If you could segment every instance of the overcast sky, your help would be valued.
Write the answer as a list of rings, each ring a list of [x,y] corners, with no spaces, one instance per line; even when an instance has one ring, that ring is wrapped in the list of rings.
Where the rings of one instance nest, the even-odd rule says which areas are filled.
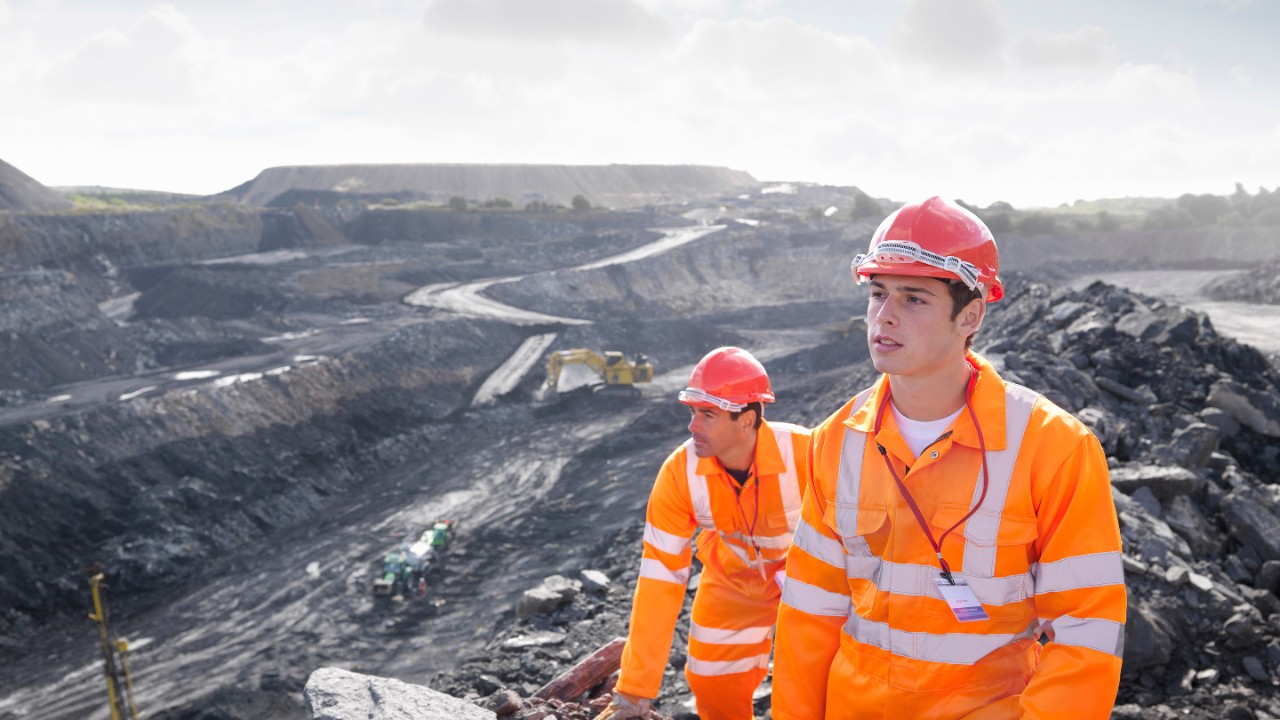
[[[49,186],[92,185],[210,194],[241,184],[272,165],[349,163],[710,164],[745,170],[760,180],[855,185],[874,195],[901,200],[937,193],[983,205],[999,199],[1024,207],[1106,197],[1229,194],[1240,181],[1251,192],[1280,185],[1280,5],[1276,0],[177,0],[0,0],[0,158]]]

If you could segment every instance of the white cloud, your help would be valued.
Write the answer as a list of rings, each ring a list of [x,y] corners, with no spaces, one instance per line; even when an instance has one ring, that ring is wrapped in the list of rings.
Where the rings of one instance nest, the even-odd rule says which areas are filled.
[[[756,16],[768,15],[783,5],[783,0],[747,0],[744,8],[749,15]]]
[[[79,99],[100,102],[182,103],[191,99],[196,90],[200,36],[187,18],[170,5],[158,5],[150,10],[127,32],[109,29],[92,37],[76,53],[53,68],[49,80],[54,89]]]
[[[615,43],[649,43],[666,36],[671,29],[661,17],[633,0],[591,0],[585,3],[574,0],[433,0],[426,10],[425,24],[432,33],[461,34],[474,37],[497,37],[521,43],[572,42],[586,44]]]
[[[1020,38],[1015,47],[1015,55],[1021,63],[1034,67],[1095,68],[1107,65],[1116,52],[1106,31],[1100,27],[1086,26],[1069,33],[1058,33],[1037,29],[1030,30]]]
[[[1107,83],[1099,89],[1103,99],[1132,107],[1145,108],[1155,111],[1168,111],[1182,106],[1199,104],[1202,99],[1195,80],[1191,75],[1154,64],[1136,64],[1126,63],[1117,67]]]
[[[710,83],[722,87],[730,87],[740,98],[759,99],[774,103],[775,109],[796,96],[828,96],[839,94],[850,86],[881,83],[884,73],[877,52],[865,39],[844,37],[779,17],[763,20],[701,21],[682,41],[676,67],[670,68],[686,86]]]
[[[904,13],[892,31],[892,44],[899,57],[907,61],[932,66],[946,71],[989,69],[999,67],[1008,38],[1007,22],[1003,10],[992,0],[909,0]]]

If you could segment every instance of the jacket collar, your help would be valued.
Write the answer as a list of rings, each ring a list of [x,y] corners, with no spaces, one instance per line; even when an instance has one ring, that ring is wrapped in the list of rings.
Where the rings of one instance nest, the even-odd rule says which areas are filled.
[[[969,401],[980,421],[982,438],[988,451],[1004,450],[1007,446],[1005,412],[1006,400],[1004,382],[991,364],[979,354],[969,350],[965,359],[978,371],[978,378]],[[874,428],[877,413],[891,385],[890,376],[882,374],[873,386],[871,394],[865,402],[843,422],[846,426],[856,431],[871,434]],[[980,447],[978,432],[968,411],[962,411],[951,427],[951,442],[976,448]],[[897,426],[890,413],[882,420],[881,435],[898,434]]]
[[[769,475],[779,475],[786,471],[786,467],[781,455],[776,438],[767,420],[762,419],[756,435],[754,464],[755,474],[758,477]],[[715,474],[728,474],[717,457],[699,457],[696,471],[698,475],[708,476]]]

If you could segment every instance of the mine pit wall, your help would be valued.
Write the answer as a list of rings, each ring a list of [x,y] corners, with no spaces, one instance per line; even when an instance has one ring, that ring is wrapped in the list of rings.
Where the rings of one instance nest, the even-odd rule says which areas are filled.
[[[568,206],[575,195],[584,195],[593,205],[617,208],[632,207],[735,194],[758,187],[759,183],[747,173],[722,167],[689,165],[615,165],[395,164],[391,165],[322,165],[273,167],[265,169],[253,179],[219,196],[254,205],[276,204],[282,195],[309,191],[330,192],[339,187],[367,197],[408,197],[442,203],[454,195],[480,201],[506,197],[520,208],[530,201],[542,201]]]
[[[20,397],[22,393],[38,391],[51,386],[119,373],[132,372],[140,355],[122,329],[103,315],[76,276],[61,270],[30,270],[0,273],[0,296],[4,301],[0,308],[0,355],[4,360],[0,373],[0,406]]]
[[[627,228],[645,228],[678,224],[678,220],[652,212],[640,211],[605,213],[550,213],[517,211],[472,211],[379,209],[359,212],[344,222],[334,222],[353,243],[376,245],[386,242],[447,243],[468,239],[482,245],[495,243],[506,244],[514,240],[536,246],[549,239],[568,239],[583,235]]]
[[[603,320],[623,314],[655,318],[700,316],[748,308],[818,301],[847,307],[847,313],[862,314],[865,292],[852,281],[845,257],[872,228],[862,223],[849,226],[820,229],[778,226],[756,230],[729,230],[717,232],[665,253],[631,263],[601,269],[560,271],[527,277],[519,281],[490,287],[485,293],[505,303],[540,312]]]
[[[148,590],[179,584],[202,570],[209,559],[324,511],[329,496],[337,496],[375,470],[377,442],[439,420],[467,406],[476,387],[523,339],[517,331],[501,323],[455,321],[415,325],[351,356],[321,360],[220,388],[215,382],[120,402],[89,412],[0,428],[0,558],[0,608],[0,636],[83,607],[84,569],[96,562],[113,577],[113,591],[144,604]],[[474,364],[479,357],[494,366]]]
[[[208,205],[156,211],[105,213],[0,214],[0,270],[61,269],[76,275],[87,292],[98,301],[132,292],[120,270],[139,266],[191,261],[248,254],[271,249],[333,245],[346,240],[317,213],[307,210],[259,210],[230,205]]]

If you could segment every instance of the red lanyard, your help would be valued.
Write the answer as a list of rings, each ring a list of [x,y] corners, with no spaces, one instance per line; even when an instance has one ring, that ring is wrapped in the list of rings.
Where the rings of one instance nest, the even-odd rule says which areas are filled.
[[[755,477],[754,466],[754,462],[749,469],[747,481],[742,484],[736,494],[736,498],[740,516],[743,520],[743,524],[747,529],[749,542],[755,551],[757,556],[761,556],[761,551],[755,539],[754,532],[758,519],[760,500],[760,485],[759,478]],[[756,500],[754,508],[753,517],[748,525],[741,503],[741,495],[745,488],[746,482],[749,482],[755,478],[755,492]]]
[[[888,470],[929,541],[941,565],[942,575],[951,585],[955,585],[951,570],[941,551],[941,543],[949,534],[975,514],[982,505],[989,485],[989,480],[984,437],[970,401],[978,376],[977,370],[971,367],[971,376],[965,394],[965,406],[971,418],[977,433],[982,457],[983,485],[979,499],[970,511],[950,527],[936,541],[919,507],[889,461],[885,448],[876,439],[876,446]],[[884,398],[878,407],[871,438],[875,440],[881,428],[885,412],[891,399],[891,386],[886,382]]]

